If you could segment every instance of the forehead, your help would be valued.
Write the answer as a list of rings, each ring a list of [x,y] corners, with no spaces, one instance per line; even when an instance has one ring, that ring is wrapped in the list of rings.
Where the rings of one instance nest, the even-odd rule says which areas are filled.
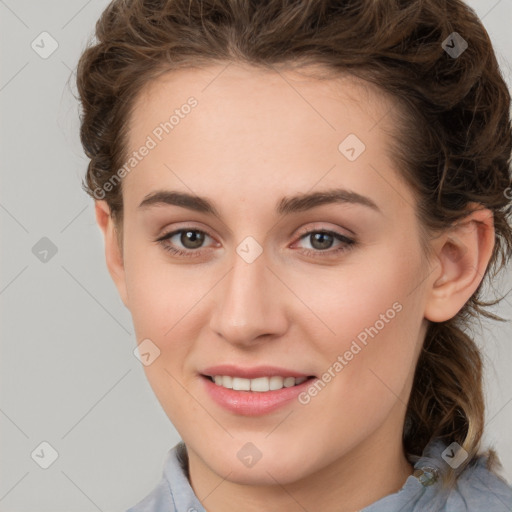
[[[393,166],[389,157],[392,99],[374,86],[348,75],[317,79],[317,69],[283,70],[267,70],[230,63],[202,68],[184,69],[168,72],[147,85],[137,97],[129,124],[128,151],[135,151],[151,137],[154,147],[125,179],[124,190],[136,199],[165,184],[176,185],[202,195],[223,183],[236,186],[240,194],[267,194],[272,189],[305,192],[321,179],[323,185],[344,185],[350,189],[371,189],[379,179],[376,174],[391,174]],[[340,148],[348,140],[359,151],[365,149],[356,161],[350,161]],[[190,109],[190,98],[194,98],[195,106]],[[379,168],[372,170],[369,164]]]
[[[275,121],[275,115],[282,118],[283,108],[288,108],[287,117],[311,118],[313,129],[320,120],[327,127],[336,130],[340,121],[357,117],[372,122],[372,126],[379,122],[394,105],[393,99],[386,93],[372,84],[347,73],[335,73],[319,66],[312,65],[291,69],[283,67],[261,68],[239,63],[225,63],[199,68],[186,68],[166,72],[146,84],[135,99],[131,126],[135,133],[138,127],[146,130],[150,128],[146,123],[154,114],[159,119],[185,103],[191,95],[200,100],[203,116],[218,114],[218,109],[228,107],[232,110],[247,114],[254,114],[249,118],[240,118],[240,122],[262,119],[265,113]],[[335,113],[325,108],[334,104],[336,108]]]

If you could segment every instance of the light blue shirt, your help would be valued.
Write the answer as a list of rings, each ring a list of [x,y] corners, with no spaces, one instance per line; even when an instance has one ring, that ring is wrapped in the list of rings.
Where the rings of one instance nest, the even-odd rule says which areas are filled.
[[[417,472],[407,478],[402,488],[398,492],[385,496],[359,512],[512,512],[512,487],[497,475],[486,468],[487,457],[481,456],[477,457],[460,474],[454,489],[442,491],[440,483],[440,475],[449,467],[441,455],[447,446],[439,439],[429,443],[416,463],[411,462]],[[187,457],[185,444],[181,441],[169,451],[162,478],[153,491],[136,505],[125,512],[206,512],[190,485],[187,475]],[[438,478],[429,478],[437,472]]]

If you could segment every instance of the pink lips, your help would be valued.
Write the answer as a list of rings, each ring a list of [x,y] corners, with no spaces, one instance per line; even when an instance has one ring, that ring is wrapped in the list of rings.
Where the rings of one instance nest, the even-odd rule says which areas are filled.
[[[314,381],[315,377],[309,378],[299,385],[266,392],[240,391],[225,388],[214,383],[209,376],[226,375],[251,379],[266,376],[298,377],[309,377],[304,373],[271,366],[262,366],[250,368],[243,368],[230,365],[220,365],[207,368],[202,371],[202,378],[206,391],[216,404],[229,411],[238,415],[255,416],[270,413],[290,403]]]
[[[272,366],[261,366],[249,368],[245,368],[233,365],[225,364],[223,365],[219,365],[206,368],[199,373],[210,376],[221,375],[226,375],[250,379],[267,376],[269,377],[273,376],[292,377],[308,377],[310,375],[296,371],[290,370],[283,368]]]

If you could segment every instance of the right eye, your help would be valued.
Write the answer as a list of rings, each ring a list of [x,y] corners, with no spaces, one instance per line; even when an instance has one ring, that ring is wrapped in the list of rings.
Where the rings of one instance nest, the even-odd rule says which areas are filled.
[[[200,255],[200,251],[197,251],[202,245],[206,237],[211,238],[208,234],[203,231],[189,227],[186,227],[181,229],[173,231],[164,235],[156,240],[164,249],[172,254],[185,257],[196,257]],[[175,247],[177,241],[185,247],[185,250]],[[179,236],[175,242],[172,242],[172,238]]]

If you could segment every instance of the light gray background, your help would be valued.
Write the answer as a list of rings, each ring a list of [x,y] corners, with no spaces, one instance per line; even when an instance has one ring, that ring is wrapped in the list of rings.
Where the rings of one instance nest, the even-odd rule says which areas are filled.
[[[0,511],[125,511],[149,492],[159,480],[167,451],[180,439],[158,403],[133,352],[136,342],[128,310],[124,308],[105,266],[103,238],[95,223],[93,201],[81,190],[80,181],[88,164],[79,142],[77,104],[66,84],[69,79],[75,91],[73,70],[102,10],[107,6],[107,0],[0,0],[1,69],[0,74],[0,160],[1,164],[0,217],[2,233],[0,276],[1,326],[1,371],[0,420],[1,436]],[[494,444],[503,462],[507,479],[512,482],[512,327],[510,321],[505,324],[485,324],[480,343],[485,349],[488,414],[485,442]],[[481,17],[495,45],[505,78],[512,85],[512,0],[474,0],[469,2]],[[60,455],[48,469],[41,469],[30,456],[43,440],[49,442]],[[30,45],[45,30],[59,43],[56,52],[43,60]],[[43,264],[31,250],[45,236],[57,247],[57,253]],[[503,316],[512,317],[511,296],[497,309]],[[512,288],[511,269],[499,283],[502,292]]]

